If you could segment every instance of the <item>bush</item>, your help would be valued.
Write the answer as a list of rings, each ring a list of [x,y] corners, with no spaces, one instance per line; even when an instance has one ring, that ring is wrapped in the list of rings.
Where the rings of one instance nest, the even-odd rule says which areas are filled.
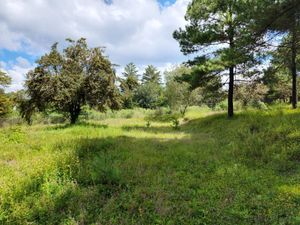
[[[252,107],[262,110],[267,110],[268,108],[266,104],[264,102],[260,101],[254,101],[251,105]]]
[[[181,114],[179,113],[175,113],[171,111],[164,108],[159,108],[145,118],[148,123],[147,122],[147,126],[148,128],[148,124],[150,128],[150,123],[151,121],[160,122],[171,122],[174,129],[179,129],[179,125],[180,123],[179,118],[181,118]]]

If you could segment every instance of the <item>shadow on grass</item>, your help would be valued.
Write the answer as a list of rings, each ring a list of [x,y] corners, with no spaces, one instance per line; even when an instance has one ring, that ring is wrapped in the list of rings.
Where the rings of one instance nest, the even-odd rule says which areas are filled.
[[[81,127],[99,128],[104,128],[104,129],[108,128],[108,125],[103,124],[99,124],[87,122],[82,121],[84,122],[79,122],[75,124],[65,124],[52,126],[45,128],[48,130],[61,130],[70,128],[78,126]]]
[[[128,125],[130,126],[122,126],[122,129],[126,131],[140,131],[152,133],[172,133],[177,131],[171,125],[167,126],[151,126],[149,127],[136,125],[132,126]]]
[[[299,113],[289,114],[284,116],[280,114],[268,115],[252,114],[240,114],[233,119],[227,120],[225,114],[209,116],[205,118],[192,120],[182,125],[180,131],[192,134],[190,140],[183,143],[177,140],[167,140],[163,142],[154,138],[150,139],[127,137],[81,139],[75,143],[70,160],[67,164],[59,164],[52,182],[43,178],[39,179],[41,183],[27,186],[35,191],[24,191],[30,197],[28,201],[34,213],[21,222],[33,222],[39,224],[85,224],[154,224],[158,221],[162,224],[200,224],[273,224],[280,219],[283,224],[288,224],[300,209],[300,203],[287,199],[277,199],[276,193],[278,184],[289,183],[288,177],[275,170],[273,166],[293,163],[293,167],[298,165],[299,150],[295,150],[299,141],[297,136],[293,139],[286,139],[293,129],[282,132],[293,124],[299,127],[300,117]],[[122,128],[127,131],[136,130],[161,133],[175,131],[170,127],[153,127],[147,128],[137,126]],[[286,141],[293,142],[288,144],[295,144],[293,162],[285,158],[278,162],[278,156],[285,156],[288,152],[275,151],[276,147],[286,149]],[[212,142],[208,140],[199,140],[198,132],[210,132],[215,135]],[[84,123],[75,126],[85,126],[97,128],[106,128],[98,125]],[[246,211],[252,212],[244,217],[240,215]],[[280,128],[281,123],[286,123],[285,127]],[[258,192],[261,197],[257,200]],[[50,188],[45,191],[45,186]],[[69,126],[57,129],[65,129]]]

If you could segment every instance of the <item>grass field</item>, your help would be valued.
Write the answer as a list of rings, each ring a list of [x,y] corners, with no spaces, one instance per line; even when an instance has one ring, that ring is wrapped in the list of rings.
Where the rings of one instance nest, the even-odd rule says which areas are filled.
[[[180,224],[300,224],[300,110],[274,109],[262,112],[250,111],[240,113],[232,120],[227,119],[225,114],[209,112],[203,109],[193,108],[188,111],[186,120],[182,121],[179,130],[175,130],[170,123],[151,123],[150,127],[146,127],[146,121],[140,116],[131,115],[126,118],[102,118],[84,121],[74,126],[58,125],[11,126],[0,129],[0,224]]]

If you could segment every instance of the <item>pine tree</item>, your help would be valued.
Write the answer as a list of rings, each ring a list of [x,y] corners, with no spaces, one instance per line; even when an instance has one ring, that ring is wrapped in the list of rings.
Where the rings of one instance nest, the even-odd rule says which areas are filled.
[[[142,83],[144,84],[148,83],[152,83],[155,84],[160,85],[161,80],[161,76],[159,70],[158,72],[157,68],[152,65],[148,65],[150,66],[147,66],[144,73],[143,72]]]
[[[265,11],[264,16],[255,19],[258,25],[258,29],[262,31],[259,32],[269,32],[273,33],[286,34],[286,38],[284,38],[280,48],[285,48],[286,56],[289,59],[287,64],[292,78],[292,104],[293,108],[297,108],[298,97],[297,94],[297,56],[300,51],[300,0],[283,0],[279,1],[269,0],[261,0],[264,4],[263,10]]]
[[[252,26],[251,16],[253,15],[250,11],[253,7],[255,1],[233,0],[194,0],[189,4],[185,18],[189,22],[184,29],[180,29],[174,32],[174,37],[179,43],[184,54],[194,54],[198,52],[204,53],[210,51],[209,56],[219,60],[214,61],[225,67],[224,69],[228,70],[229,79],[228,90],[228,116],[231,117],[234,115],[233,102],[234,82],[237,72],[242,70],[242,66],[254,61],[254,54],[251,50],[254,42],[250,29]]]
[[[123,98],[123,106],[126,108],[131,108],[134,106],[133,97],[139,85],[138,76],[138,71],[135,65],[136,64],[130,63],[125,66],[123,74],[124,78],[122,79],[121,80],[120,86]]]

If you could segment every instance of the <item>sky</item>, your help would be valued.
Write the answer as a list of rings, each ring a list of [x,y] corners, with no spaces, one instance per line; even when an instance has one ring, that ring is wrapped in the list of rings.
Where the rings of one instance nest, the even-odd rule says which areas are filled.
[[[147,65],[151,64],[163,71],[188,59],[180,51],[179,45],[172,37],[173,31],[185,25],[184,17],[189,0],[1,0],[0,13],[0,67],[12,77],[13,81],[8,91],[22,90],[26,72],[35,67],[35,61],[42,55],[48,52],[53,42],[59,42],[62,48],[66,38],[77,39],[81,37],[87,38],[88,43],[91,47],[106,46],[106,55],[114,64],[118,64],[117,71],[119,76],[122,72],[123,68],[127,63],[132,62],[136,64],[141,72]]]

